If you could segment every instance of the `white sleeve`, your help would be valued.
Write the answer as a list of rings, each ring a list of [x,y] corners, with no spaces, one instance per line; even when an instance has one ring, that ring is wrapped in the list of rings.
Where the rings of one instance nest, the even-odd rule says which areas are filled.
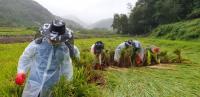
[[[31,64],[32,64],[31,61],[32,61],[36,51],[36,47],[37,43],[36,45],[34,41],[30,43],[25,49],[23,53],[20,57],[19,59],[17,71],[18,73],[22,72],[27,73],[30,68]]]
[[[95,45],[94,43],[91,47],[91,51],[90,49],[91,54],[95,55],[94,54],[94,49]]]
[[[76,48],[78,47],[74,45],[74,54],[76,58],[80,60],[80,52],[78,48]]]
[[[121,58],[121,52],[125,47],[125,43],[122,43],[116,48],[114,56],[114,60],[117,62],[119,62],[120,56]]]
[[[62,75],[66,76],[64,77],[67,78],[69,80],[71,80],[73,75],[73,70],[72,61],[70,57],[70,54],[68,53],[65,55],[64,56],[63,64],[61,64],[61,69]]]

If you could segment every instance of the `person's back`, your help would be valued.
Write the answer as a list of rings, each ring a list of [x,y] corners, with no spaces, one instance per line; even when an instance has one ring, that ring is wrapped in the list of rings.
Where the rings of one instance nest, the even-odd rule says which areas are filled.
[[[114,60],[117,62],[118,66],[122,67],[125,66],[127,67],[127,65],[132,64],[130,65],[139,66],[143,63],[143,60],[144,52],[140,42],[135,40],[133,41],[134,40],[129,40],[124,42],[123,42],[117,46],[117,48],[115,50]],[[129,61],[131,60],[132,61],[127,63],[130,63],[128,64],[124,61],[127,61],[127,60],[128,57],[130,60],[128,60]],[[129,56],[125,56],[124,55],[124,53],[127,53],[125,54]],[[121,58],[123,57],[127,57],[127,58]],[[131,49],[131,50],[128,49],[132,48]]]
[[[125,47],[125,42],[124,42],[120,44],[119,44],[115,50],[114,59],[114,61],[119,62],[119,60],[121,56],[121,52],[126,46]]]

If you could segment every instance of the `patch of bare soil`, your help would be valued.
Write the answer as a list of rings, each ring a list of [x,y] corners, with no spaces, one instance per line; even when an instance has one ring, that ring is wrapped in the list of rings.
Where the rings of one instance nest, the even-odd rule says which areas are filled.
[[[21,35],[17,36],[0,36],[0,43],[3,44],[14,43],[18,43],[29,42],[33,40],[33,36],[29,35]]]
[[[174,64],[157,64],[159,65],[147,66],[146,65],[147,68],[158,69],[162,69],[171,70],[175,70],[176,65]],[[128,71],[129,68],[124,68],[112,66],[112,67],[107,68],[106,70],[111,70],[115,71],[124,72]],[[145,67],[145,66],[144,65],[144,67]]]
[[[115,71],[124,72],[128,71],[128,68],[124,68],[112,66],[112,67],[107,68],[107,70],[111,70]]]

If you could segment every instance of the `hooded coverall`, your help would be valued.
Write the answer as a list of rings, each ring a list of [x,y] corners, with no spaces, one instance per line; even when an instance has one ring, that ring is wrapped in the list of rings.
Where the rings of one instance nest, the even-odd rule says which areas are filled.
[[[22,97],[39,97],[37,96],[43,97],[47,97],[52,94],[50,94],[50,93],[52,86],[58,82],[61,76],[65,76],[68,80],[72,79],[73,71],[72,62],[70,57],[69,50],[65,44],[63,43],[56,45],[52,45],[52,44],[48,42],[48,40],[44,38],[43,42],[41,44],[37,44],[33,41],[27,46],[25,50],[21,56],[19,60],[17,73],[23,72],[27,75],[29,71],[30,71],[28,79],[27,79],[25,87],[23,91]]]

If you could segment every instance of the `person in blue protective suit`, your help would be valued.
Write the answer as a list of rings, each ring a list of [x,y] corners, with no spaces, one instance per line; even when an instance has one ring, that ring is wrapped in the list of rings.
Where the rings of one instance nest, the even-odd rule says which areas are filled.
[[[134,40],[130,40],[126,41],[117,46],[116,50],[115,48],[114,61],[116,61],[120,67],[124,67],[124,66],[127,67],[129,67],[125,65],[131,65],[138,66],[142,64],[144,55],[144,51],[142,47],[140,42],[135,40],[133,41]],[[121,56],[123,51],[124,53],[128,54],[127,58],[126,56],[121,57],[123,56]],[[129,50],[128,47],[129,48],[131,48],[130,52]],[[129,63],[125,63],[129,61],[130,61]],[[121,66],[122,64],[123,66]],[[128,60],[129,59],[131,60]]]
[[[55,20],[50,24],[45,24],[43,27],[42,33],[45,33],[43,37],[38,41],[37,39],[31,42],[25,49],[19,60],[17,71],[17,75],[15,80],[16,84],[21,85],[24,83],[29,71],[29,76],[26,82],[23,92],[22,97],[47,97],[51,96],[51,88],[58,82],[62,75],[63,76],[67,78],[65,79],[72,80],[73,70],[72,62],[70,56],[69,49],[64,42],[68,39],[72,38],[71,37],[67,32],[65,28],[65,24],[63,21],[59,20]]]

